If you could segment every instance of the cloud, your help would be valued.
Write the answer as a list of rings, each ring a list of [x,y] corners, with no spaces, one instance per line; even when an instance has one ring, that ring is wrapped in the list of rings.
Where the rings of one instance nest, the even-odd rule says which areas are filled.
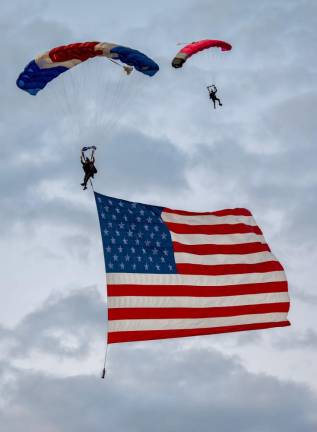
[[[1,381],[3,392],[1,403],[2,428],[13,432],[21,430],[22,425],[32,426],[32,431],[107,430],[155,431],[202,430],[212,427],[222,432],[231,431],[234,424],[239,430],[258,432],[268,430],[312,432],[317,424],[315,409],[317,397],[304,385],[284,381],[268,375],[251,373],[244,368],[237,357],[222,354],[214,349],[199,346],[199,337],[189,349],[182,341],[175,340],[115,345],[109,350],[108,374],[104,382],[94,374],[80,372],[82,359],[95,353],[92,340],[102,333],[101,322],[101,301],[95,290],[85,288],[74,293],[49,299],[41,308],[26,316],[10,333],[16,343],[2,361]],[[31,368],[27,369],[27,358],[33,350],[41,351],[48,356],[57,357],[58,361],[48,374],[37,370],[37,364],[33,363]],[[64,360],[73,357],[74,365],[72,375],[57,376]],[[81,341],[78,346],[65,346],[63,341],[71,334]],[[8,357],[16,360],[17,356],[24,359],[22,367],[7,364]]]

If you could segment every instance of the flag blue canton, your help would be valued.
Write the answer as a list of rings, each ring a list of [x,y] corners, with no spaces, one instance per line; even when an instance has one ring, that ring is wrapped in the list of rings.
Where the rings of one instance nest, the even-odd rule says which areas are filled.
[[[106,271],[110,273],[118,272],[124,273],[176,274],[176,269],[173,247],[170,233],[163,221],[161,217],[162,207],[131,202],[110,197],[95,193],[103,243]]]

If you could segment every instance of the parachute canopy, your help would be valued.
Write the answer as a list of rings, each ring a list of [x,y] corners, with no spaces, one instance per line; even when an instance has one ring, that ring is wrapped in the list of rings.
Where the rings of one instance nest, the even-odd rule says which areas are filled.
[[[219,40],[213,40],[207,39],[204,40],[193,42],[183,47],[176,55],[172,61],[172,66],[175,68],[181,68],[188,58],[197,53],[206,49],[211,48],[215,48],[213,47],[219,48],[223,51],[229,51],[233,48],[229,43]]]
[[[155,75],[159,69],[158,64],[144,54],[134,49],[111,43],[101,42],[85,42],[83,43],[75,43],[54,48],[40,55],[30,62],[19,76],[16,83],[19,88],[26,91],[31,95],[35,95],[47,85],[51,81],[71,68],[91,58],[98,56],[103,56],[115,60],[119,60],[123,63],[133,67],[138,71],[146,75],[151,76]]]

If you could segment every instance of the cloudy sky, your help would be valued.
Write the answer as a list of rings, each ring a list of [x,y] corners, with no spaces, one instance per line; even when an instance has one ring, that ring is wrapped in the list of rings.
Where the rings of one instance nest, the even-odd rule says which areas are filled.
[[[200,430],[259,432],[314,432],[317,427],[317,351],[316,236],[317,137],[316,118],[317,92],[317,3],[313,0],[221,0],[103,1],[13,0],[2,3],[0,15],[2,72],[0,92],[1,182],[0,260],[1,264],[0,379],[0,430],[16,432],[26,427],[34,432],[106,431],[187,431]],[[81,145],[98,146],[95,188],[100,193],[131,200],[190,210],[210,211],[235,206],[250,208],[276,256],[282,261],[288,277],[292,304],[290,313],[291,327],[254,332],[141,343],[114,345],[109,348],[107,380],[101,380],[106,324],[104,265],[95,205],[91,191],[81,192],[82,173],[78,158]],[[135,73],[126,78],[116,66],[104,61],[70,71],[35,98],[19,90],[14,83],[18,74],[35,55],[55,46],[85,40],[114,41],[143,51],[160,63],[161,71],[151,79]],[[212,37],[232,42],[233,52],[198,56],[182,70],[172,70],[170,62],[182,42]],[[216,82],[224,107],[213,110],[204,86]]]

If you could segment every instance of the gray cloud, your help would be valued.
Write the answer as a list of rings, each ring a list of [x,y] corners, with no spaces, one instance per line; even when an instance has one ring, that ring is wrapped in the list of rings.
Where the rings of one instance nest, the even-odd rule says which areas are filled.
[[[279,349],[282,350],[306,349],[317,349],[317,332],[313,329],[307,329],[307,330],[298,334],[294,334],[294,332],[288,337],[281,338],[275,341],[274,342],[274,346]]]
[[[33,431],[54,430],[64,431],[109,430],[153,431],[202,430],[212,426],[222,432],[231,431],[233,426],[240,430],[261,432],[271,430],[312,432],[317,424],[315,412],[316,398],[307,387],[262,374],[254,374],[247,371],[235,357],[222,355],[214,349],[199,348],[199,338],[195,338],[198,344],[186,349],[181,341],[152,342],[111,346],[109,353],[109,371],[105,381],[101,381],[98,376],[82,375],[61,378],[36,371],[9,366],[3,360],[1,379],[3,394],[1,411],[2,425],[6,430],[17,431],[24,425],[32,426]],[[50,300],[38,310],[26,316],[12,332],[19,342],[19,349],[15,346],[9,355],[24,358],[34,349],[41,350],[49,355],[57,356],[60,361],[71,356],[78,359],[86,357],[92,349],[91,340],[102,333],[101,322],[101,301],[94,289],[83,289],[71,294]],[[82,340],[82,345],[73,350],[63,347],[62,341],[49,335],[51,330],[70,332]],[[59,365],[53,370],[58,371]]]
[[[95,282],[96,270],[87,259],[96,248],[96,217],[94,208],[79,189],[82,173],[78,160],[78,150],[82,142],[98,145],[96,187],[99,192],[173,206],[175,199],[180,208],[209,210],[236,205],[250,208],[266,234],[284,254],[295,302],[300,300],[314,313],[315,296],[299,290],[299,286],[309,287],[315,279],[315,269],[306,259],[315,255],[316,222],[316,145],[315,109],[317,89],[315,80],[317,63],[315,59],[317,6],[312,0],[246,1],[173,0],[150,4],[144,0],[128,3],[83,2],[51,3],[33,0],[24,6],[14,0],[2,6],[0,51],[3,65],[0,112],[1,159],[3,163],[0,174],[1,214],[1,261],[4,269],[11,269],[13,260],[18,271],[6,271],[2,283],[4,313],[11,290],[21,285],[17,294],[22,300],[12,302],[15,313],[22,315],[47,287],[79,284],[84,269]],[[7,405],[1,414],[3,429],[15,432],[28,425],[35,432],[80,430],[204,430],[210,428],[224,432],[234,429],[256,432],[275,430],[311,432],[316,429],[315,397],[305,386],[264,375],[247,372],[238,360],[207,349],[184,350],[182,344],[175,341],[110,347],[110,374],[104,383],[90,375],[82,375],[76,360],[84,362],[93,354],[93,344],[104,332],[104,307],[96,291],[89,289],[67,296],[52,298],[11,329],[1,326],[0,333],[6,360],[1,363],[3,398]],[[16,88],[14,80],[23,67],[35,54],[57,45],[84,39],[114,40],[143,50],[159,61],[162,70],[155,78],[140,86],[131,98],[123,90],[122,99],[126,103],[117,129],[111,134],[101,127],[87,128],[79,139],[69,128],[70,114],[58,106],[60,99],[28,97]],[[170,60],[179,48],[175,43],[210,36],[232,41],[234,49],[222,64],[210,57],[210,69],[205,72],[199,59],[192,59],[181,72],[170,69]],[[17,368],[25,357],[25,366],[36,355],[43,356],[41,371],[47,360],[74,362],[78,376],[60,378],[25,369]],[[315,331],[311,330],[276,343],[275,348],[291,351],[306,346],[315,347]],[[206,95],[205,80],[216,82],[224,107],[213,112]],[[261,352],[262,336],[257,332],[239,335],[236,340],[245,346],[256,344]],[[24,266],[26,250],[37,250],[34,266],[36,277]],[[48,275],[44,262],[49,258],[58,262],[58,272]],[[106,112],[111,108],[98,97],[99,110]],[[302,322],[309,328],[314,328],[310,313]],[[63,257],[68,253],[67,274]],[[34,234],[41,237],[41,250]],[[299,318],[294,307],[294,323]],[[308,352],[303,348],[303,363]],[[51,243],[52,227],[56,236]]]

